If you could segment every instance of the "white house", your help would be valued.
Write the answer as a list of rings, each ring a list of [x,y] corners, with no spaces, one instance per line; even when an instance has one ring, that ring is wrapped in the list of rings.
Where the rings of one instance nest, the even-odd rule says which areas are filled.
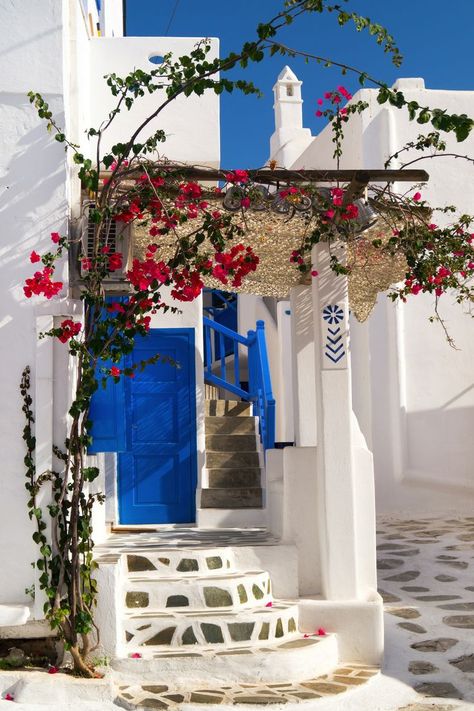
[[[450,347],[440,325],[428,321],[433,312],[433,300],[427,295],[395,305],[381,293],[374,311],[364,324],[351,319],[352,391],[354,409],[359,425],[374,458],[377,513],[411,511],[423,514],[449,510],[463,512],[471,510],[474,492],[473,443],[470,434],[474,421],[474,401],[472,357],[474,326],[467,309],[459,306],[451,296],[441,299],[440,312],[457,348]],[[314,136],[303,127],[301,83],[287,66],[281,73],[275,86],[275,131],[270,140],[270,157],[286,168],[299,169],[335,167],[330,125]],[[376,90],[362,89],[353,98],[368,102],[369,108],[360,115],[354,116],[346,127],[341,168],[381,168],[389,157],[424,131],[418,123],[408,121],[404,112],[388,105],[377,104]],[[460,213],[472,213],[474,198],[470,164],[451,155],[418,162],[430,175],[429,182],[421,187],[423,195],[432,206],[456,205]],[[426,89],[422,79],[399,79],[395,85],[407,98],[432,107],[440,107],[454,113],[473,115],[474,92]],[[293,391],[295,414],[303,424],[309,419],[299,412],[314,413],[314,405],[302,388]],[[452,135],[447,135],[446,153],[472,155],[474,140],[472,136],[460,145]],[[308,446],[316,444],[315,432],[295,430],[295,441]],[[409,150],[389,166],[394,168],[421,156],[416,150]],[[439,224],[450,217],[437,214],[434,218]],[[282,87],[292,86],[291,96],[282,93]],[[402,193],[410,186],[398,185]]]
[[[381,300],[370,322],[361,326],[350,319],[346,280],[333,277],[323,248],[313,252],[320,275],[312,284],[295,286],[287,300],[279,301],[239,294],[235,334],[202,321],[219,308],[219,294],[184,305],[179,315],[153,316],[150,340],[136,346],[138,359],[158,349],[180,359],[182,369],[172,372],[163,365],[151,366],[142,379],[114,390],[113,400],[97,402],[94,456],[102,472],[96,487],[107,493],[106,505],[96,508],[94,525],[100,594],[97,615],[102,647],[122,677],[180,686],[235,682],[295,683],[335,672],[340,662],[368,665],[372,668],[351,667],[347,674],[369,679],[383,651],[382,608],[375,573],[375,504],[372,450],[375,456],[376,480],[382,508],[466,508],[472,500],[469,441],[459,451],[460,433],[472,411],[469,360],[472,323],[450,313],[450,325],[462,351],[450,351],[439,331],[425,322],[426,304],[422,300],[402,311]],[[0,551],[4,580],[0,593],[0,638],[44,633],[42,599],[31,563],[36,557],[23,482],[23,423],[18,385],[24,365],[31,365],[36,427],[38,473],[53,468],[53,446],[64,440],[71,367],[64,344],[37,337],[67,316],[82,317],[74,265],[63,264],[64,293],[46,304],[23,298],[22,283],[31,273],[30,250],[46,251],[52,230],[78,237],[84,224],[85,196],[61,146],[50,139],[25,96],[30,89],[42,93],[74,142],[84,143],[84,129],[98,124],[111,106],[102,75],[114,71],[120,76],[170,51],[186,54],[199,38],[123,38],[122,2],[102,0],[100,14],[93,0],[14,1],[0,6],[4,71],[1,142],[3,242],[0,264],[4,307],[0,322],[2,407],[0,412],[4,491],[0,506],[3,529]],[[285,67],[275,87],[276,130],[271,143],[271,157],[284,167],[332,168],[329,128],[314,138],[301,124],[301,82]],[[213,93],[172,103],[160,124],[167,134],[166,155],[175,161],[219,167],[219,101]],[[344,168],[381,168],[388,153],[410,135],[394,109],[379,108],[370,89],[362,91],[372,108],[351,123]],[[248,353],[247,378],[259,377],[268,400],[263,411],[248,404],[238,377],[234,388],[220,389],[206,367],[218,347],[224,369],[235,366],[235,354]],[[272,416],[271,389],[266,370],[252,375],[254,353],[265,360],[260,320],[264,321],[276,411],[276,441],[289,446],[274,448],[258,433]],[[109,145],[129,133],[157,101],[154,95],[118,119]],[[468,114],[472,95],[461,92],[431,92],[428,101],[448,106],[463,101]],[[439,178],[430,166],[434,196],[450,202],[447,164]],[[401,80],[400,86],[410,94],[425,91],[418,80]],[[337,338],[338,358],[328,357],[330,338]],[[330,684],[351,686],[342,673]],[[226,356],[226,339],[232,341],[234,355]],[[34,604],[24,592],[34,586]],[[218,55],[218,40],[211,39],[213,54]],[[445,472],[454,470],[453,482],[446,482]]]

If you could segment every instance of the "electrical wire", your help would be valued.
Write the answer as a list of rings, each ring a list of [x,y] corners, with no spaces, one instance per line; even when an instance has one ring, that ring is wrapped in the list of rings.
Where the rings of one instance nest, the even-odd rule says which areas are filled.
[[[163,36],[167,36],[175,16],[180,0],[175,0],[175,2],[166,30]]]

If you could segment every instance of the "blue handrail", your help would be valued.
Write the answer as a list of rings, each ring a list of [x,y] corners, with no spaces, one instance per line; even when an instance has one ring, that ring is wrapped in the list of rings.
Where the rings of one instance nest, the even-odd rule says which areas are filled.
[[[259,416],[259,428],[262,444],[265,450],[273,448],[275,441],[275,401],[273,397],[267,348],[263,321],[257,321],[256,331],[249,331],[246,337],[204,316],[205,382],[227,390],[245,400],[252,402],[254,415]],[[248,391],[241,387],[240,376],[239,346],[247,348],[248,370]],[[232,372],[228,372],[223,346],[224,338],[231,339],[233,346],[233,352],[234,360]],[[220,343],[219,351],[220,355],[218,360],[213,359],[211,330]]]

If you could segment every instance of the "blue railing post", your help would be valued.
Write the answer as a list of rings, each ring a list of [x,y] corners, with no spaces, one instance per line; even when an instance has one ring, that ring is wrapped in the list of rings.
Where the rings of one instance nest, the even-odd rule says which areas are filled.
[[[263,405],[264,410],[265,433],[264,449],[274,448],[275,438],[275,401],[273,396],[267,347],[265,336],[265,325],[263,320],[258,320],[256,326],[257,326],[256,335],[260,361],[262,381],[262,388],[264,400]]]
[[[257,321],[256,331],[250,330],[246,337],[204,316],[204,340],[206,367],[205,381],[227,390],[240,397],[253,403],[253,414],[259,417],[260,436],[265,450],[274,447],[275,437],[275,402],[272,391],[269,363],[265,337],[264,321]],[[240,381],[239,345],[246,347],[248,356],[248,392],[241,389]],[[224,352],[222,345],[225,338],[231,340],[233,344],[234,366],[233,370],[234,382],[230,382],[231,370],[227,370]],[[220,358],[215,353],[215,367],[220,374],[219,376],[213,370],[211,328],[220,344]]]

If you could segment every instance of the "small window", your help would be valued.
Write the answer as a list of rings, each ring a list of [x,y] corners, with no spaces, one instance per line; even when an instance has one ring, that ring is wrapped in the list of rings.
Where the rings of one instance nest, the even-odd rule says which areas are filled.
[[[112,219],[107,219],[104,226],[102,238],[103,244],[108,246],[111,252],[121,251],[123,255],[123,268],[109,275],[106,280],[116,281],[123,278],[125,273],[129,267],[131,248],[132,244],[131,225],[121,225],[120,228],[117,222]],[[78,258],[85,257],[92,258],[94,251],[95,225],[89,216],[89,212],[94,206],[93,202],[87,201],[83,206],[83,214],[81,234],[81,253]],[[86,275],[81,264],[80,269],[81,276]]]
[[[291,84],[287,84],[289,85],[286,85],[286,95],[289,96],[293,96],[294,94],[293,90],[293,86]]]

